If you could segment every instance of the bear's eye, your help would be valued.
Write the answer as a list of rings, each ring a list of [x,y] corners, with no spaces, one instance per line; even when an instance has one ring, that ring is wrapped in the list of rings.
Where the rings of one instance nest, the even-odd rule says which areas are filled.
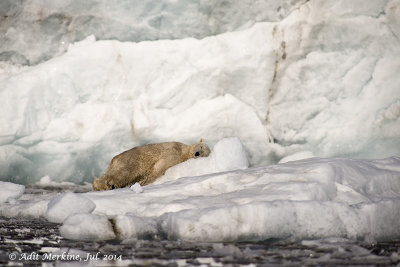
[[[201,154],[198,152],[197,152],[195,153],[195,157],[197,157]]]

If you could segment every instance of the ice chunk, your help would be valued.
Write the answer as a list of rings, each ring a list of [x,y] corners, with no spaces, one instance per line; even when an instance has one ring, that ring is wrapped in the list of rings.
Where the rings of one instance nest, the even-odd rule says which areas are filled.
[[[130,187],[132,191],[134,191],[136,193],[142,193],[143,191],[143,189],[139,183],[136,183]]]
[[[70,239],[81,240],[86,240],[90,241],[95,240],[105,240],[114,239],[116,236],[114,232],[113,227],[114,227],[107,216],[88,214],[73,214],[65,220],[63,224],[60,228],[61,235],[65,237]]]
[[[0,215],[6,217],[21,217],[36,218],[40,218],[44,216],[47,210],[49,201],[46,199],[30,199],[29,203],[28,201],[27,201],[23,203],[17,203],[10,205],[8,205],[0,206]]]
[[[41,179],[40,177],[40,180],[36,183],[42,185],[47,185],[51,184],[51,178],[47,175],[45,177],[44,175]]]
[[[66,218],[72,214],[79,213],[90,213],[94,210],[96,206],[91,200],[84,196],[80,194],[76,194],[68,192],[70,193],[61,194],[52,198],[48,204],[48,207],[45,216],[49,221],[59,223],[63,222]]]
[[[244,147],[239,138],[235,137],[225,138],[221,140],[214,146],[212,154],[210,158],[214,161],[215,169],[213,172],[232,171],[230,170],[243,169],[248,168],[249,164],[247,157],[247,153]]]
[[[165,174],[156,180],[154,184],[159,184],[168,181],[176,180],[176,178],[202,175],[212,173],[236,170],[237,169],[246,169],[249,165],[246,151],[239,138],[235,137],[225,138],[217,143],[212,150],[210,155],[207,157],[192,159],[176,165],[168,169]]]
[[[152,239],[159,234],[158,230],[157,221],[151,218],[145,218],[137,217],[133,215],[128,216],[120,215],[113,218],[116,226],[116,231],[119,239],[135,238],[146,239]]]
[[[12,199],[17,199],[24,193],[25,187],[24,185],[14,184],[15,183],[4,182],[0,181],[0,203],[3,203],[8,201],[12,201]]]
[[[34,184],[40,187],[50,187],[67,188],[76,186],[76,184],[71,182],[64,181],[60,182],[56,182],[51,179],[50,176],[46,175],[47,176],[43,176],[37,183]]]

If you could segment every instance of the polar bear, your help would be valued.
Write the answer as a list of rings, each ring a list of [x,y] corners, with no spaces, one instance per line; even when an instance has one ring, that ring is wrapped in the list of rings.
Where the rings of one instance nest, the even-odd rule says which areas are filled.
[[[178,142],[169,142],[149,144],[135,147],[116,156],[112,160],[106,172],[103,177],[96,178],[93,182],[93,189],[96,191],[113,189],[125,187],[133,184],[137,182],[142,186],[152,183],[159,177],[163,175],[168,168],[192,158],[202,157],[206,157],[211,153],[209,148],[201,138],[199,143],[188,145]]]

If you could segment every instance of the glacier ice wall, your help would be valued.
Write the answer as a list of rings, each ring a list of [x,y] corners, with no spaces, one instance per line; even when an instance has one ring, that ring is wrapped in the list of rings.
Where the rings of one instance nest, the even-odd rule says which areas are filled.
[[[400,1],[311,1],[294,1],[279,9],[279,1],[261,1],[252,6],[251,1],[229,2],[213,7],[210,1],[199,1],[192,5],[177,1],[154,2],[142,1],[143,9],[130,7],[129,1],[119,3],[94,1],[79,2],[69,1],[2,1],[0,29],[5,42],[0,42],[0,56],[7,61],[0,62],[0,179],[21,183],[33,182],[48,174],[53,180],[90,181],[104,171],[112,156],[135,145],[151,142],[174,140],[191,143],[202,137],[212,146],[223,137],[238,136],[246,148],[252,165],[262,165],[277,162],[280,158],[301,151],[309,151],[320,157],[343,156],[375,158],[400,154]],[[64,29],[55,21],[43,26],[34,18],[41,14],[46,18],[58,16],[59,9],[75,16]],[[151,28],[149,22],[155,16],[168,17],[173,25]],[[79,17],[91,12],[97,15],[78,26]],[[179,14],[205,16],[200,28],[198,19],[191,20]],[[68,43],[84,37],[83,41],[68,45],[67,51],[63,53]],[[130,25],[144,27],[132,32]],[[26,66],[51,58],[36,66]],[[138,37],[125,38],[129,32]],[[28,23],[33,31],[24,30]],[[20,15],[31,12],[32,17]],[[182,37],[205,37],[200,39]],[[177,40],[157,40],[166,38]]]
[[[276,49],[277,59],[275,64],[276,76],[271,85],[270,92],[269,111],[267,119],[271,135],[281,145],[311,150],[320,156],[342,155],[364,157],[381,157],[400,153],[400,78],[398,74],[400,69],[400,48],[399,44],[400,30],[400,1],[375,1],[366,5],[360,1],[312,1],[294,12],[285,20],[274,27],[274,40],[281,39],[281,47]]]
[[[243,28],[247,28],[257,22],[266,21],[276,21],[284,17],[305,0],[299,1],[265,0],[256,1],[250,0],[233,1],[225,0],[218,1],[206,0],[196,0],[192,1],[180,0],[144,0],[140,1],[130,0],[92,0],[88,1],[72,0],[61,1],[45,0],[1,0],[0,5],[0,60],[7,60],[21,64],[36,64],[66,51],[69,44],[81,40],[92,34],[99,40],[110,39],[122,41],[136,41],[167,39],[179,39],[187,37],[203,38],[208,36]]]

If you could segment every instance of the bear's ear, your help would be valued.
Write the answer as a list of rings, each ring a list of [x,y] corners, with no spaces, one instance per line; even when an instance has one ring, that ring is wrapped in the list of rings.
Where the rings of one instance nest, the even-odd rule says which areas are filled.
[[[200,143],[204,142],[204,139],[202,137],[200,140]]]

